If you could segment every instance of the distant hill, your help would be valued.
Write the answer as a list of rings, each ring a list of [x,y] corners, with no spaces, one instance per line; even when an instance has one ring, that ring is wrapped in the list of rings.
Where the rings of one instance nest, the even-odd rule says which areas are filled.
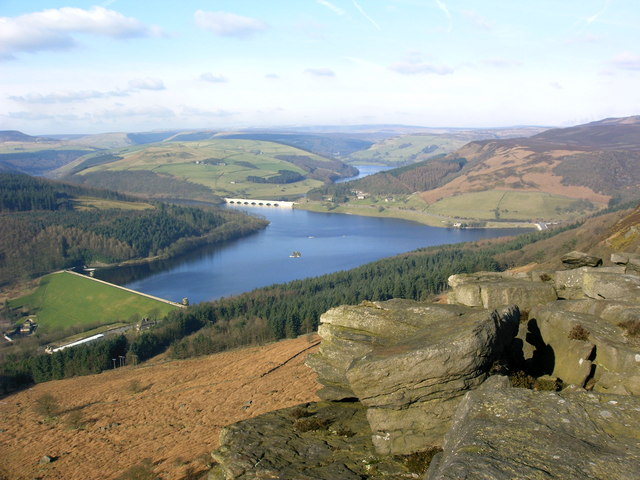
[[[517,218],[522,207],[519,201],[531,202],[546,198],[550,208],[540,217],[545,219],[574,217],[601,208],[611,202],[626,201],[640,197],[640,116],[618,119],[610,119],[564,129],[553,129],[528,138],[471,142],[445,158],[450,161],[463,160],[466,166],[441,185],[424,191],[421,196],[434,212],[445,212],[463,217],[470,204],[477,210],[483,210],[485,218]],[[482,192],[505,192],[503,196],[487,195]],[[561,205],[563,199],[571,200],[569,204]]]
[[[52,139],[45,137],[35,136],[31,136],[23,133],[19,131],[11,130],[5,131],[0,131],[0,142],[25,142],[32,143],[41,142],[52,141]]]
[[[225,138],[214,136],[207,140],[203,132],[179,133],[166,141],[96,152],[79,158],[52,173],[56,178],[64,178],[71,182],[102,187],[150,198],[192,200],[219,203],[222,197],[232,197],[266,199],[293,199],[304,195],[311,189],[339,178],[357,175],[357,170],[337,159],[320,155],[281,143],[249,138]]]
[[[410,164],[350,182],[321,187],[310,192],[308,208],[315,210],[406,218],[432,225],[468,225],[497,227],[504,225],[530,226],[536,223],[571,221],[610,206],[640,198],[640,116],[616,119],[612,118],[568,128],[546,130],[529,137],[509,138],[518,129],[511,129],[506,137],[472,141],[446,155],[439,152],[452,146],[456,140],[451,136],[439,138],[432,134],[415,134],[393,137],[375,144],[367,150],[353,153],[349,159],[368,158],[376,163],[391,164],[404,161]]]
[[[92,148],[67,148],[54,145],[51,147],[28,151],[18,151],[2,152],[0,149],[0,171],[25,173],[31,175],[44,175],[73,161],[82,156],[97,151]]]
[[[401,166],[419,162],[451,153],[471,141],[504,139],[525,137],[545,131],[546,127],[509,127],[507,128],[482,129],[426,128],[408,130],[389,130],[394,133],[376,140],[370,147],[349,153],[344,159],[351,164],[372,164],[392,166]],[[386,132],[381,125],[380,133]]]
[[[218,138],[239,139],[249,139],[273,142],[291,146],[304,150],[328,157],[339,157],[348,155],[356,151],[362,150],[370,147],[373,142],[353,137],[345,134],[318,135],[283,133],[240,133],[236,134],[220,134]]]
[[[537,143],[573,146],[582,149],[589,148],[601,150],[623,150],[640,151],[640,115],[622,118],[610,118],[582,125],[566,128],[548,130],[530,138],[530,145]]]
[[[94,147],[71,145],[64,141],[48,137],[36,136],[30,136],[18,131],[0,131],[0,172],[18,172],[33,175],[44,175],[88,153],[96,151]]]

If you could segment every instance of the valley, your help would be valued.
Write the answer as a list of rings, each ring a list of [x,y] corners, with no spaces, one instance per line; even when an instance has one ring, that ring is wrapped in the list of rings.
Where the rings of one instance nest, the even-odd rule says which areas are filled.
[[[10,452],[6,476],[47,474],[54,478],[77,478],[81,467],[97,444],[119,454],[116,469],[125,476],[136,470],[153,470],[164,478],[196,478],[212,467],[203,445],[215,446],[221,426],[270,410],[315,399],[316,386],[301,358],[318,346],[311,338],[324,312],[339,305],[395,299],[442,300],[450,275],[544,265],[572,248],[608,254],[614,245],[632,252],[637,250],[636,213],[639,159],[634,144],[640,123],[635,117],[593,123],[561,131],[549,130],[527,138],[491,138],[458,145],[449,137],[451,152],[436,153],[436,137],[414,132],[353,138],[324,133],[321,141],[311,135],[173,133],[168,136],[91,138],[100,148],[45,173],[66,183],[4,173],[0,195],[4,229],[0,270],[7,289],[60,268],[75,266],[104,267],[118,265],[110,281],[178,303],[187,298],[195,304],[186,308],[159,302],[65,273],[45,275],[31,295],[10,299],[2,308],[3,325],[13,328],[29,314],[39,322],[36,334],[2,346],[0,376],[12,427],[1,445]],[[184,203],[210,205],[227,196],[269,200],[295,199],[295,209],[192,207]],[[376,149],[392,163],[407,164],[349,181],[355,170],[343,160],[372,154]],[[33,408],[41,393],[61,397],[59,388],[83,391],[81,396],[69,395],[56,415],[38,418]],[[281,371],[286,366],[295,367],[296,391],[252,383]],[[45,343],[57,345],[109,332],[106,338],[50,354],[41,353]],[[244,369],[244,358],[266,370],[233,380],[227,367]],[[209,394],[223,395],[230,386],[242,396],[219,400],[208,410]],[[38,457],[27,464],[19,461],[37,436]],[[143,436],[157,447],[144,458],[145,445],[130,439]],[[492,238],[516,232],[523,227],[536,231],[513,238]],[[23,424],[17,415],[27,404],[31,410]],[[225,356],[249,344],[238,360]],[[55,436],[71,444],[67,450],[52,440]],[[341,142],[346,151],[326,153]],[[211,367],[208,361],[225,364],[223,369]],[[144,138],[148,143],[134,144],[132,138]],[[188,442],[204,448],[185,449]],[[209,424],[200,414],[209,410]],[[273,235],[270,244],[258,241]],[[37,463],[46,454],[52,461]]]
[[[517,2],[436,0],[217,2],[5,0],[0,7],[0,480],[640,480],[640,2],[606,0]]]
[[[309,192],[307,207],[318,211],[361,212],[415,219],[431,225],[441,224],[492,227],[510,222],[522,222],[526,224],[568,222],[603,209],[609,205],[638,198],[640,162],[637,147],[640,143],[640,116],[606,120],[564,129],[550,129],[530,137],[474,141],[468,143],[448,155],[426,160],[344,184],[324,186]]]

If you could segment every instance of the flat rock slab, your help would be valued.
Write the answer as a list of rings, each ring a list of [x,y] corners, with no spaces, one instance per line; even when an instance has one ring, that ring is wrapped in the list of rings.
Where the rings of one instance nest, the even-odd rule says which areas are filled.
[[[224,429],[220,434],[221,447],[211,454],[217,463],[209,473],[208,480],[251,480],[255,479],[310,480],[360,480],[364,478],[396,480],[418,477],[403,458],[377,455],[371,442],[371,432],[365,417],[365,408],[357,402],[338,403],[319,402],[276,411],[234,424]]]
[[[599,257],[590,255],[583,252],[576,251],[572,251],[562,256],[561,260],[564,265],[569,268],[575,268],[587,266],[592,267],[597,267],[603,264],[603,260]]]
[[[586,296],[596,299],[623,300],[635,302],[640,302],[640,275],[625,274],[621,275],[613,272],[592,271],[584,273],[583,280],[583,291]]]
[[[516,305],[522,310],[528,311],[534,306],[554,301],[559,297],[549,275],[549,281],[542,280],[544,274],[534,278],[530,275],[488,272],[481,272],[473,274],[460,274],[449,276],[448,283],[451,288],[448,299],[449,303],[489,309],[493,309],[508,305]]]
[[[517,388],[482,388],[467,394],[457,410],[452,427],[445,440],[443,453],[436,456],[427,473],[426,480],[511,480],[515,479],[542,480],[558,479],[567,480],[597,479],[602,480],[626,480],[640,478],[640,397],[581,392],[569,393],[538,392]]]
[[[436,322],[448,323],[470,311],[467,307],[452,305],[437,305],[407,300],[396,299],[383,302],[364,302],[359,305],[336,307],[321,315],[319,331],[322,341],[319,353],[308,356],[306,362],[318,375],[318,382],[325,386],[317,393],[323,400],[339,400],[357,396],[352,390],[346,377],[346,372],[353,360],[362,357],[377,346],[388,346],[415,336]]]

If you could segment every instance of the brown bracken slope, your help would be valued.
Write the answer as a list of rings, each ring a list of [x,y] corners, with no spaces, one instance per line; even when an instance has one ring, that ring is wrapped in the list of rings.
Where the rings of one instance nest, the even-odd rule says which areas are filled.
[[[471,142],[446,158],[451,160],[465,158],[467,166],[439,187],[422,193],[422,197],[428,204],[443,198],[470,192],[493,190],[543,192],[603,204],[613,197],[628,199],[636,196],[640,185],[640,116],[615,119],[609,119],[564,129],[552,129],[528,138]]]
[[[218,436],[222,426],[270,411],[317,399],[316,374],[303,364],[305,356],[317,348],[317,338],[300,338],[187,360],[158,362],[134,367],[125,367],[95,375],[38,384],[27,390],[0,399],[0,479],[17,480],[36,478],[74,480],[113,479],[148,457],[155,465],[155,472],[163,479],[185,479],[205,470],[209,459],[208,453],[218,446]],[[62,411],[57,420],[46,422],[33,409],[34,401],[45,394],[51,394],[57,399]],[[73,412],[79,412],[76,425],[83,424],[80,429],[68,426],[73,419]],[[52,463],[39,464],[45,454],[56,459]]]

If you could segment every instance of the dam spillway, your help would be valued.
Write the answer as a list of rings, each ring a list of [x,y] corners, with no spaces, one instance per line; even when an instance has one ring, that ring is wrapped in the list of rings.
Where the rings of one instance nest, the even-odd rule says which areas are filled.
[[[287,208],[293,208],[295,202],[276,200],[265,200],[253,199],[231,198],[224,198],[225,203],[230,205],[264,207]]]

